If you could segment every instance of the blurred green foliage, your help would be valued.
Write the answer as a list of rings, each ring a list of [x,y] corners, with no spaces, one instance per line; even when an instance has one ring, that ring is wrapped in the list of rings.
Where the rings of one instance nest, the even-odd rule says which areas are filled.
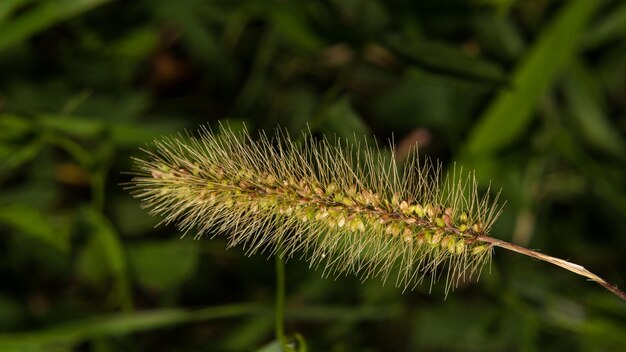
[[[624,288],[626,284],[626,98],[626,2],[618,0],[503,0],[387,1],[375,0],[271,1],[140,0],[4,0],[0,2],[0,270],[0,351],[225,351],[278,350],[273,335],[273,264],[264,256],[245,257],[239,247],[227,250],[223,236],[195,241],[170,226],[158,226],[123,189],[134,156],[154,138],[222,120],[252,129],[282,126],[294,133],[309,127],[315,133],[341,136],[366,135],[384,146],[393,135],[401,156],[405,146],[418,142],[422,153],[475,170],[485,186],[490,181],[508,202],[493,235],[577,262]],[[389,285],[347,277],[325,279],[296,259],[287,264],[287,333],[301,332],[312,351],[572,351],[626,351],[626,306],[611,294],[567,272],[498,250],[494,262],[477,284],[468,284],[444,299],[442,287],[426,285],[406,294]]]

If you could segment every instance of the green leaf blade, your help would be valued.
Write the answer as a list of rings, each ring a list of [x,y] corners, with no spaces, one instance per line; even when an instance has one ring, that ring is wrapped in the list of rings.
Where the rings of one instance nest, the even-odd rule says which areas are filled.
[[[470,134],[466,152],[470,155],[490,154],[496,152],[509,144],[521,135],[532,119],[535,107],[542,96],[551,88],[561,71],[570,63],[576,52],[577,45],[589,20],[602,1],[575,0],[569,3],[557,16],[541,36],[524,61],[520,63],[514,73],[511,88],[501,91],[489,106]]]

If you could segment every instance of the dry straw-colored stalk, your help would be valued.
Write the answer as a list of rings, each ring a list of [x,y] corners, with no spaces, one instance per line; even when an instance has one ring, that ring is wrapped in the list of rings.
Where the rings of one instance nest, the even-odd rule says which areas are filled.
[[[176,222],[183,233],[196,228],[199,236],[206,233],[228,233],[230,246],[242,245],[249,254],[268,251],[275,255],[279,249],[288,258],[300,254],[315,268],[322,267],[324,275],[357,274],[363,278],[380,277],[385,282],[393,272],[395,284],[405,289],[414,287],[428,276],[435,280],[441,277],[446,279],[446,292],[462,281],[477,277],[497,246],[552,263],[593,280],[624,299],[626,294],[580,266],[490,237],[488,233],[500,210],[496,200],[479,194],[476,180],[472,174],[454,171],[443,178],[439,164],[419,159],[416,148],[402,168],[397,165],[394,156],[387,157],[377,149],[340,140],[316,139],[307,133],[297,142],[280,129],[271,138],[262,133],[255,140],[246,132],[235,132],[222,125],[216,133],[202,127],[200,137],[182,136],[155,141],[153,150],[147,152],[144,158],[136,159],[136,175],[129,187],[153,215],[163,216],[165,223]]]

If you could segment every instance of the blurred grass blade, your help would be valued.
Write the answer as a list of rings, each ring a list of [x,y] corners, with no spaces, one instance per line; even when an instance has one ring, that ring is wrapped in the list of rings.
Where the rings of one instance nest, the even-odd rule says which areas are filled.
[[[34,0],[2,0],[4,1],[0,1],[0,25],[18,8],[23,5],[33,1]]]
[[[206,13],[207,1],[187,0],[169,1],[152,1],[150,8],[160,21],[175,24],[181,31],[182,36],[181,39],[186,48],[204,64],[214,68],[214,73],[222,78],[228,78],[232,73],[233,67],[225,51],[220,50],[219,42],[214,33],[208,30],[204,24],[202,15]]]
[[[38,155],[41,150],[43,145],[40,140],[35,140],[23,146],[17,147],[4,145],[0,145],[0,156],[4,158],[0,158],[0,175],[5,172],[15,169],[33,160]]]
[[[120,304],[124,307],[129,307],[131,303],[130,299],[130,285],[127,270],[127,263],[122,244],[115,229],[107,218],[93,208],[86,208],[83,212],[84,219],[93,231],[91,235],[96,236],[95,238],[98,243],[104,257],[107,262],[110,273],[114,280],[114,287],[111,293],[111,298],[115,304]]]
[[[267,336],[271,336],[273,334],[274,324],[274,319],[273,315],[256,315],[250,317],[243,321],[237,324],[237,326],[229,330],[223,339],[222,346],[224,350],[233,351],[241,351],[245,350],[251,346],[258,346],[266,340]]]
[[[396,319],[402,315],[402,306],[399,304],[388,304],[384,305],[377,305],[357,307],[351,306],[333,306],[321,305],[300,307],[299,309],[287,313],[286,320],[307,321],[370,321]]]
[[[477,4],[481,4],[488,5],[492,6],[497,9],[498,14],[504,14],[509,12],[511,8],[515,1],[516,0],[474,0]]]
[[[283,350],[278,340],[274,340],[254,352],[282,352]]]
[[[37,123],[44,129],[56,131],[66,135],[79,137],[80,138],[98,138],[106,129],[108,125],[105,121],[98,120],[92,117],[67,115],[45,114],[39,114],[36,118]]]
[[[174,289],[194,275],[196,271],[199,258],[197,248],[197,244],[187,240],[175,240],[173,241],[148,241],[127,247],[129,259],[129,263],[132,268],[138,282],[145,287],[152,290],[161,290]],[[177,258],[174,260],[162,260],[165,258]]]
[[[38,331],[7,333],[0,334],[0,351],[15,350],[43,349],[61,344],[72,345],[94,338],[126,335],[143,331],[163,328],[182,324],[254,314],[265,312],[270,309],[257,305],[242,303],[205,308],[196,310],[172,309],[165,309],[128,313],[113,314],[57,325],[48,329]]]
[[[70,246],[69,241],[69,233],[66,231],[61,231],[61,229],[40,211],[31,207],[23,205],[9,205],[0,208],[0,224],[4,224],[16,230],[22,234],[36,238],[49,245],[63,252],[67,252]]]
[[[306,17],[304,17],[297,7],[274,7],[271,12],[271,17],[274,27],[278,29],[277,34],[284,38],[288,42],[290,47],[301,50],[306,53],[314,53],[322,47],[323,43],[321,39],[312,31]]]
[[[524,40],[514,21],[507,17],[490,14],[488,15],[480,16],[473,20],[472,24],[477,34],[480,46],[490,54],[494,55],[508,62],[514,62],[515,58],[519,57],[523,51],[525,46]]]
[[[0,142],[18,141],[22,138],[26,136],[32,130],[33,126],[32,122],[25,118],[14,114],[0,114]]]
[[[480,58],[471,57],[465,52],[457,47],[441,42],[437,42],[426,40],[411,41],[407,42],[398,38],[393,38],[387,43],[392,51],[407,60],[430,71],[439,72],[455,76],[489,82],[503,82],[506,78],[500,66]]]
[[[531,120],[538,100],[550,89],[561,70],[567,66],[576,52],[577,45],[589,20],[602,1],[574,0],[567,3],[557,16],[541,35],[524,60],[519,64],[514,73],[512,83],[512,88],[501,91],[495,98],[489,106],[470,134],[466,151],[470,155],[495,152],[510,143],[522,133]]]
[[[618,210],[622,218],[626,218],[626,191],[623,180],[623,168],[618,165],[609,165],[601,163],[586,153],[576,138],[567,134],[562,134],[559,139],[559,151],[572,165],[576,166],[579,172],[589,181],[589,185],[602,201],[601,204],[608,209]]]
[[[605,44],[614,40],[623,40],[626,35],[626,2],[622,2],[620,6],[610,11],[606,17],[603,17],[601,22],[591,28],[584,37],[584,46],[587,48],[594,48]]]
[[[56,114],[38,114],[36,117],[37,124],[44,130],[56,132],[60,134],[83,139],[94,139],[101,138],[106,134],[110,135],[111,141],[119,146],[126,147],[134,147],[150,141],[159,136],[179,130],[185,126],[177,120],[167,121],[142,121],[138,122],[132,121],[123,121],[112,123],[108,120],[92,116],[62,115]]]
[[[572,67],[564,83],[564,96],[571,115],[577,123],[579,132],[590,144],[599,149],[605,151],[622,160],[626,160],[626,142],[622,138],[617,127],[613,125],[603,110],[592,85],[593,75],[579,62],[571,66]]]
[[[41,1],[36,6],[24,13],[10,20],[0,24],[0,51],[9,48],[10,46],[23,41],[33,35],[62,21],[90,10],[112,0],[52,0],[48,1]]]
[[[353,138],[355,135],[359,137],[372,135],[369,129],[358,112],[354,110],[350,101],[347,97],[342,97],[329,105],[324,107],[310,124],[312,130],[328,134],[334,134],[338,137],[343,138]]]

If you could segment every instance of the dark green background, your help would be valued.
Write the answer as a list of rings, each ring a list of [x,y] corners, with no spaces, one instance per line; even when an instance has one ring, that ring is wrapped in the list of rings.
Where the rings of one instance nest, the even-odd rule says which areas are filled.
[[[0,351],[253,351],[273,341],[273,263],[265,255],[245,256],[240,248],[227,249],[224,237],[194,241],[181,235],[173,226],[159,226],[119,184],[130,180],[131,157],[154,138],[222,120],[254,130],[280,125],[295,133],[309,126],[314,133],[373,136],[384,146],[392,135],[397,143],[420,143],[420,152],[476,171],[483,186],[490,181],[508,202],[492,235],[576,262],[626,288],[626,1],[608,0],[288,1],[213,1],[1,0],[0,11]],[[301,332],[312,351],[626,351],[626,304],[600,287],[564,270],[498,249],[479,283],[463,285],[445,299],[441,285],[423,285],[411,293],[354,277],[324,278],[296,259],[287,264],[287,332]]]

